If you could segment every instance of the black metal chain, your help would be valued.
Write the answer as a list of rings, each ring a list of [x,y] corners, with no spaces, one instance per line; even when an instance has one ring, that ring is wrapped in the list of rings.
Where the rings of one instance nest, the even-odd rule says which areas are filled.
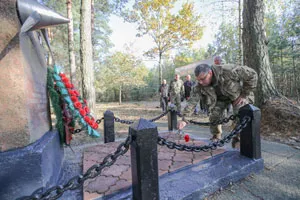
[[[117,122],[124,124],[132,124],[135,122],[133,121],[127,120],[123,120],[117,117],[114,117],[116,123]],[[149,120],[151,122],[157,121],[158,120],[166,115],[168,115],[166,114],[170,111],[167,111],[158,116],[154,118]]]
[[[149,120],[150,122],[154,122],[158,120],[167,115],[169,111],[165,111],[165,112],[158,116],[154,118]]]
[[[80,132],[84,129],[82,128],[80,129],[78,129],[74,130],[73,134],[75,134]],[[104,118],[104,117],[101,118],[96,120],[96,123],[99,124],[101,123]]]
[[[230,141],[233,137],[234,136],[240,133],[247,125],[251,120],[251,117],[247,116],[245,116],[242,120],[242,122],[236,126],[234,130],[229,134],[222,139],[215,142],[211,142],[210,144],[201,146],[191,146],[180,144],[178,144],[174,142],[166,140],[166,139],[159,136],[158,135],[158,139],[157,143],[162,146],[166,146],[170,149],[174,149],[174,148],[180,151],[197,152],[203,151],[206,152],[217,149],[217,147],[221,147],[225,145],[225,143],[229,143]]]
[[[116,123],[117,122],[124,124],[133,124],[134,122],[135,121],[125,120],[121,120],[120,118],[116,117],[114,117]]]
[[[232,115],[226,118],[212,122],[199,122],[192,120],[185,120],[188,122],[193,124],[205,126],[216,125],[228,123],[231,120],[235,120],[240,116],[237,114],[233,115]],[[177,115],[180,117],[185,117],[182,114],[177,112]]]
[[[83,175],[79,175],[72,178],[64,185],[59,185],[52,187],[42,194],[42,190],[44,189],[40,188],[31,194],[33,195],[24,197],[18,198],[18,200],[53,200],[57,199],[62,196],[65,191],[70,190],[74,190],[78,188],[83,185],[84,181],[88,179],[92,179],[100,175],[103,168],[112,166],[116,161],[118,157],[125,154],[128,150],[131,143],[131,136],[128,136],[125,141],[120,144],[115,152],[107,155],[100,164],[96,164],[90,167]]]

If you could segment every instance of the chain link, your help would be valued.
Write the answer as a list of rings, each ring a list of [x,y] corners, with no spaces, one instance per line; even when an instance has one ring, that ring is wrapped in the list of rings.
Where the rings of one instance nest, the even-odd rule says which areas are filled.
[[[73,134],[75,134],[80,132],[84,129],[82,128],[80,129],[78,129],[74,130]],[[104,118],[104,117],[101,118],[96,120],[96,123],[100,124]]]
[[[227,118],[226,118],[212,122],[199,122],[192,120],[187,120],[188,122],[193,124],[205,126],[216,125],[228,123],[231,120],[235,120],[240,116],[237,114],[233,115],[232,115]],[[177,112],[176,114],[180,117],[184,117],[183,116],[182,114]]]
[[[129,147],[131,143],[131,136],[128,136],[125,141],[120,144],[115,152],[107,155],[102,161],[100,164],[96,164],[90,167],[83,175],[79,175],[72,178],[64,185],[60,185],[54,186],[50,188],[42,194],[43,188],[40,188],[34,192],[31,196],[29,196],[18,198],[18,200],[53,200],[58,198],[62,196],[65,191],[69,190],[73,190],[78,188],[81,187],[85,180],[94,178],[101,174],[101,172],[103,168],[112,166],[116,161],[118,157],[125,154],[129,149]]]
[[[118,122],[124,124],[133,124],[134,122],[135,121],[127,120],[123,120],[117,117],[114,117],[115,122]],[[149,120],[150,122],[154,122],[160,119],[166,115],[167,115],[169,111],[167,111],[158,116],[154,118]]]
[[[211,142],[210,144],[201,146],[189,146],[181,144],[178,144],[174,142],[166,140],[166,139],[159,136],[158,135],[158,139],[157,143],[162,146],[166,146],[170,149],[175,149],[180,151],[197,152],[203,151],[206,152],[217,149],[217,147],[221,147],[225,145],[225,143],[229,143],[230,141],[233,137],[234,136],[240,133],[247,125],[251,120],[251,117],[247,116],[245,116],[240,124],[236,126],[234,130],[229,134],[222,139],[215,142]]]
[[[125,120],[121,120],[120,118],[116,117],[114,117],[116,123],[117,122],[124,124],[133,124],[134,122],[135,121]]]
[[[154,122],[158,120],[167,115],[169,111],[165,111],[165,112],[158,116],[154,118],[149,120],[150,122]]]

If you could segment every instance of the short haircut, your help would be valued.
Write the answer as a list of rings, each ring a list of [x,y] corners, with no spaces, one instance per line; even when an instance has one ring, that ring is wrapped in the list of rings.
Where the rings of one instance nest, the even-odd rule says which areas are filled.
[[[214,61],[215,63],[217,61],[221,63],[222,61],[222,60],[221,56],[215,56]]]
[[[196,77],[200,75],[198,74],[204,73],[206,74],[207,73],[211,70],[211,66],[210,66],[206,64],[200,64],[197,66],[196,67],[194,71]]]

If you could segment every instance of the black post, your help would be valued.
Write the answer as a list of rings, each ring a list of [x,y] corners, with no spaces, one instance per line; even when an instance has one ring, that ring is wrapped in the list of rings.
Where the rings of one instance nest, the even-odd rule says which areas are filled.
[[[170,104],[169,108],[170,112],[168,112],[168,130],[170,131],[177,130],[177,113],[175,107],[175,105],[174,104]]]
[[[129,127],[129,132],[132,137],[132,142],[130,146],[131,156],[132,183],[132,194],[133,200],[159,200],[159,194],[158,171],[158,164],[157,141],[158,135],[157,126],[145,119],[141,119],[137,122],[136,122]]]
[[[246,116],[250,116],[252,120],[248,123],[247,127],[246,127],[241,131],[240,136],[240,154],[250,158],[259,159],[261,158],[261,147],[260,132],[261,114],[260,109],[252,105],[249,104],[244,106],[239,110],[240,120],[241,120]]]
[[[114,123],[114,113],[108,110],[104,113],[104,143],[115,142],[115,138]]]

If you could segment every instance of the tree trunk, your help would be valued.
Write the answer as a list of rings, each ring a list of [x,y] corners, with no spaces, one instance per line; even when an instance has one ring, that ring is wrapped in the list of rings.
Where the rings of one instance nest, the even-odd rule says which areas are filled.
[[[122,101],[122,86],[120,84],[119,91],[119,105],[121,105]]]
[[[72,6],[72,0],[67,0],[67,14],[70,21],[68,25],[68,45],[69,55],[70,73],[70,77],[71,83],[76,87],[74,88],[78,88],[78,85],[76,79],[76,66],[75,62],[74,45],[74,41],[73,24]]]
[[[242,0],[238,0],[238,13],[239,11],[238,18],[238,41],[239,45],[238,56],[238,63],[241,65],[243,65],[243,55],[242,48],[243,50],[242,41],[242,25],[241,12]]]
[[[158,66],[159,70],[158,68],[159,72],[159,86],[162,82],[162,68],[161,64],[162,54],[163,53],[159,52],[159,65]]]
[[[91,111],[95,111],[95,95],[94,80],[93,57],[92,49],[91,32],[91,0],[82,0],[81,3],[81,19],[80,24],[81,28],[80,29],[80,47],[81,63],[80,67],[81,71],[82,85],[82,91],[83,99],[84,97],[87,101]]]
[[[275,96],[279,96],[279,94],[275,87],[272,72],[269,64],[269,60],[268,49],[266,44],[266,40],[264,24],[264,5],[263,0],[245,0],[243,6],[243,33],[242,37],[243,41],[243,46],[244,64],[254,69],[258,74],[258,83],[255,98],[256,103],[259,107],[271,97]]]
[[[293,95],[296,95],[295,97],[297,97],[297,76],[295,61],[295,53],[297,52],[294,52],[294,40],[292,40],[292,56],[293,72],[294,79],[293,90]]]

